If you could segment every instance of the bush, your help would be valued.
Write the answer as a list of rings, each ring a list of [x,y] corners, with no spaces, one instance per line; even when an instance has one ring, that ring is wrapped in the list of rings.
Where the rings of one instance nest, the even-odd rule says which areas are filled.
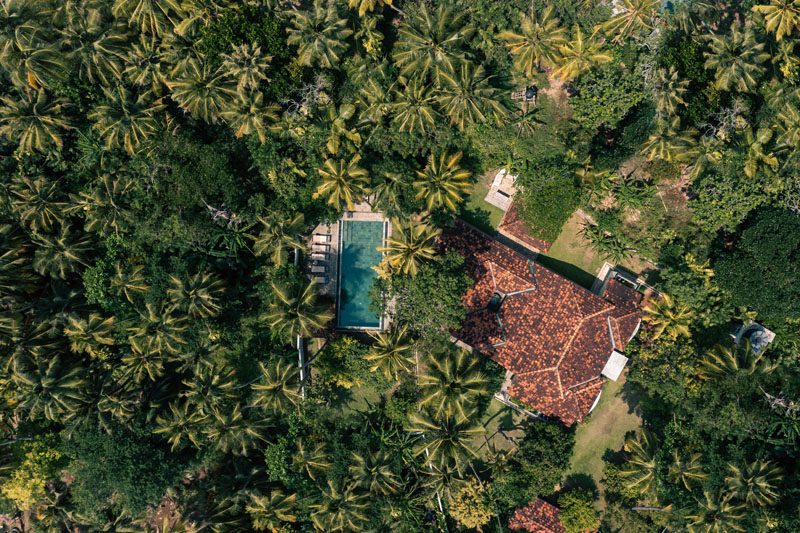
[[[590,491],[584,488],[577,488],[561,495],[558,500],[558,504],[560,508],[559,516],[566,533],[578,533],[589,530],[596,530],[599,526],[599,521],[597,512],[594,507],[593,502],[594,499]]]
[[[479,481],[475,479],[472,479],[452,494],[450,503],[448,507],[449,514],[463,527],[468,528],[479,528],[490,521],[493,516],[493,506],[489,495],[489,491],[486,487],[482,487]]]
[[[580,189],[576,186],[571,169],[563,158],[548,158],[531,163],[528,168],[517,180],[518,195],[522,200],[520,207],[520,216],[531,229],[532,236],[552,243],[558,236],[562,227],[579,205],[581,197]]]
[[[63,454],[56,449],[57,439],[51,435],[35,437],[32,441],[21,443],[14,454],[18,456],[20,462],[13,470],[10,476],[0,487],[0,491],[3,496],[13,501],[17,508],[24,511],[28,509],[35,503],[45,497],[45,487],[47,481],[56,478],[65,462]]]
[[[314,362],[314,367],[318,373],[320,379],[323,383],[348,389],[357,386],[370,385],[384,389],[387,384],[382,374],[370,372],[370,363],[364,358],[370,349],[353,336],[341,335],[329,342]]]
[[[569,100],[574,109],[574,116],[586,129],[595,130],[601,126],[613,130],[634,107],[645,99],[640,82],[628,71],[621,69],[618,65],[610,63],[602,67],[594,69],[581,77],[576,85],[578,94]]]

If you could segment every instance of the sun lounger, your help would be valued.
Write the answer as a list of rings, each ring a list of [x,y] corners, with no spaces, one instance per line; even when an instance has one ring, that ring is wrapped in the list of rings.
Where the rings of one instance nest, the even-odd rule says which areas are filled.
[[[311,259],[312,261],[316,261],[327,262],[328,258],[328,254],[324,252],[319,252],[315,253],[311,253]]]
[[[326,276],[317,276],[313,278],[314,282],[319,285],[327,285],[328,281],[328,277]]]
[[[331,240],[331,235],[318,234],[314,234],[313,237],[313,242],[316,243],[329,243]]]
[[[326,253],[330,250],[328,249],[330,248],[328,244],[312,244],[312,253]]]
[[[323,273],[327,272],[327,267],[323,265],[315,265],[311,266],[311,272],[314,273]]]

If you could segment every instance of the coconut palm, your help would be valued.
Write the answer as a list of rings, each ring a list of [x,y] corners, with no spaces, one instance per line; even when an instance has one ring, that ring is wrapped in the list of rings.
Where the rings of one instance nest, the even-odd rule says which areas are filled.
[[[225,284],[223,280],[211,274],[199,272],[195,275],[180,277],[170,275],[167,295],[176,308],[187,313],[192,317],[199,318],[206,318],[215,316],[221,308],[220,298],[224,292]]]
[[[434,244],[437,237],[441,234],[441,230],[433,227],[426,223],[418,223],[393,219],[393,232],[386,240],[386,246],[378,247],[378,251],[385,253],[383,261],[386,266],[388,272],[399,273],[413,277],[417,275],[419,266],[423,263],[433,260],[436,254],[436,250]]]
[[[315,480],[315,474],[326,471],[333,465],[328,459],[326,451],[326,446],[324,442],[319,442],[312,446],[306,445],[302,439],[297,439],[295,452],[292,457],[292,462],[295,469],[300,473],[304,472],[313,480]]]
[[[369,491],[370,493],[378,495],[384,495],[396,493],[399,486],[397,479],[390,465],[391,459],[387,453],[383,449],[363,455],[352,453],[354,463],[349,468],[350,477],[356,485]]]
[[[493,118],[499,127],[509,112],[502,97],[503,92],[499,89],[491,86],[489,82],[492,77],[487,75],[482,66],[472,63],[463,63],[457,68],[455,73],[442,72],[440,77],[442,84],[437,100],[442,109],[443,113],[449,116],[451,125],[456,125],[462,132],[468,124],[481,123]]]
[[[774,135],[772,129],[765,127],[759,128],[755,133],[751,127],[747,127],[738,139],[738,144],[742,147],[745,154],[744,171],[746,176],[754,179],[760,168],[764,165],[774,170],[777,169],[779,161],[773,152],[767,152],[766,147]]]
[[[391,330],[370,334],[375,341],[365,359],[371,363],[370,372],[380,371],[388,379],[399,380],[402,373],[409,372],[415,361],[413,351],[414,343],[407,336],[408,325],[394,325]]]
[[[224,404],[228,401],[235,399],[237,395],[235,387],[234,370],[209,362],[203,362],[195,365],[190,378],[181,381],[185,388],[180,394],[192,408],[204,416],[212,414],[212,406]]]
[[[660,6],[659,0],[621,0],[615,6],[615,15],[601,26],[606,33],[615,35],[614,40],[618,42],[625,38],[633,36],[637,36],[653,30],[657,11]]]
[[[309,337],[317,331],[326,327],[332,316],[325,306],[317,305],[317,284],[313,281],[304,286],[296,284],[285,287],[272,283],[273,295],[273,300],[264,318],[275,332],[290,340],[298,336]]]
[[[3,104],[0,108],[0,134],[15,142],[19,142],[19,150],[24,153],[42,152],[53,146],[60,150],[63,144],[62,135],[63,131],[71,128],[70,123],[63,113],[66,100],[59,98],[49,101],[44,90],[35,91],[33,99],[29,93],[14,98],[8,97],[0,98]]]
[[[640,153],[646,157],[650,161],[661,159],[672,162],[678,162],[682,161],[691,153],[691,149],[694,143],[694,138],[695,130],[680,130],[680,118],[676,115],[669,121],[659,121],[656,125],[656,129],[642,146]]]
[[[300,402],[301,397],[298,391],[299,387],[299,371],[297,367],[286,362],[282,358],[269,362],[269,366],[259,361],[259,367],[263,378],[250,386],[254,394],[252,403],[264,408],[273,413],[280,414],[286,413]]]
[[[395,101],[392,106],[393,116],[393,122],[399,125],[398,130],[402,132],[407,131],[411,133],[424,133],[434,126],[438,113],[434,108],[436,97],[433,91],[421,80],[415,78],[403,85],[395,87]]]
[[[191,443],[199,449],[203,444],[200,435],[200,430],[207,417],[196,410],[186,402],[169,402],[169,412],[160,413],[156,418],[156,427],[153,432],[165,437],[170,445],[173,452],[184,448],[186,444]]]
[[[318,65],[324,68],[332,68],[340,63],[342,53],[346,50],[348,45],[346,39],[354,32],[347,28],[347,21],[339,15],[336,3],[319,0],[315,0],[310,11],[295,10],[291,12],[292,20],[288,32],[287,44],[298,46],[298,60],[301,65],[308,66]]]
[[[425,457],[425,462],[442,467],[452,462],[458,472],[461,473],[471,458],[477,457],[477,453],[471,442],[475,437],[484,433],[484,428],[476,421],[469,418],[457,418],[450,416],[439,418],[430,416],[426,411],[411,414],[407,431],[421,433],[422,437],[415,447],[414,451],[417,456]]]
[[[98,348],[102,345],[112,345],[116,342],[112,334],[114,327],[114,316],[105,318],[96,313],[91,313],[86,320],[71,313],[67,319],[67,324],[64,328],[64,334],[69,338],[71,345],[71,350],[75,353],[86,353],[92,356],[97,355]]]
[[[554,76],[568,81],[574,79],[594,66],[611,61],[613,57],[610,53],[602,51],[602,45],[598,40],[595,33],[585,38],[580,27],[575,25],[573,29],[573,36],[568,42],[559,46],[559,50],[561,57],[558,68],[553,71]]]
[[[133,303],[135,295],[141,295],[145,294],[151,289],[147,283],[144,276],[144,266],[137,265],[129,269],[123,267],[122,263],[116,261],[114,273],[110,279],[111,289],[119,296],[124,296],[128,302]]]
[[[345,141],[347,149],[350,153],[354,153],[361,144],[361,137],[356,128],[348,126],[347,121],[354,117],[356,110],[355,105],[348,103],[343,103],[338,108],[333,104],[327,106],[325,117],[327,123],[328,135],[326,146],[330,154],[338,154],[343,138]]]
[[[428,162],[424,170],[417,172],[418,179],[413,182],[413,186],[417,192],[416,200],[424,200],[427,211],[440,210],[454,212],[458,210],[459,205],[469,193],[472,187],[470,180],[471,174],[468,170],[461,168],[459,164],[462,156],[461,152],[449,155],[443,152],[436,156],[432,153],[428,156]]]
[[[122,21],[115,21],[106,10],[93,2],[64,2],[55,17],[59,22],[59,44],[69,62],[74,66],[79,77],[93,83],[98,83],[104,86],[111,86],[122,79],[122,59],[126,51],[126,38],[128,34]]]
[[[766,69],[761,65],[771,57],[766,51],[764,43],[758,42],[752,27],[742,29],[738,24],[733,26],[728,34],[708,35],[709,51],[703,53],[706,58],[705,68],[714,70],[715,86],[719,89],[727,91],[752,92],[758,88],[759,79]]]
[[[266,143],[268,129],[267,122],[274,123],[278,121],[280,108],[277,104],[263,105],[263,94],[259,92],[241,93],[238,99],[230,103],[230,107],[219,114],[234,131],[237,139],[255,132],[262,144]]]
[[[481,358],[464,349],[448,346],[428,354],[425,363],[428,371],[418,377],[422,395],[419,405],[429,407],[434,416],[439,418],[446,417],[459,419],[466,418],[475,402],[483,396],[490,394],[485,377],[480,368]]]
[[[356,154],[348,161],[327,159],[319,170],[321,181],[313,197],[326,197],[328,204],[340,210],[344,206],[351,211],[355,209],[354,204],[362,200],[369,184],[368,172],[358,165],[361,159],[360,155]]]
[[[656,466],[655,456],[658,446],[655,435],[647,429],[643,429],[636,436],[627,438],[624,445],[624,450],[629,454],[629,458],[620,473],[626,481],[626,487],[636,489],[642,494],[650,493],[653,488]]]
[[[8,72],[11,82],[20,90],[34,89],[32,90],[52,89],[60,82],[64,82],[69,70],[65,57],[54,45],[32,41],[27,41],[28,37],[23,37],[22,41],[27,43],[20,48],[13,46],[6,48],[0,55],[0,65]],[[23,33],[19,29],[17,33]]]
[[[670,66],[668,70],[660,69],[657,72],[654,87],[654,99],[657,113],[661,118],[674,117],[677,113],[678,107],[687,103],[682,97],[688,89],[689,80],[680,80],[678,71],[674,66]]]
[[[398,30],[398,38],[393,56],[402,76],[424,79],[431,72],[437,84],[441,73],[453,73],[457,65],[465,58],[464,49],[474,30],[466,24],[466,11],[457,12],[450,5],[442,5],[431,11],[424,3],[410,16],[405,18]]]
[[[8,0],[0,4],[0,57],[4,57],[14,50],[18,50],[28,47],[33,40],[37,33],[41,32],[41,21],[45,11],[40,4],[27,0]]]
[[[272,57],[262,52],[257,42],[252,44],[232,45],[232,51],[222,55],[222,70],[237,82],[237,90],[241,93],[247,90],[254,90],[258,88],[262,81],[268,80],[266,73],[270,65]]]
[[[56,181],[49,181],[43,178],[32,179],[28,177],[22,176],[14,180],[11,190],[11,205],[23,225],[35,233],[52,231],[59,224],[63,225],[65,203],[58,199],[61,189]]]
[[[704,490],[702,498],[696,498],[696,506],[692,514],[687,515],[687,530],[691,533],[728,533],[732,531],[742,532],[746,530],[740,524],[745,515],[745,505],[731,502],[732,495],[728,494],[724,495],[720,493],[710,493]]]
[[[139,311],[139,319],[134,321],[134,324],[127,328],[131,345],[134,350],[144,354],[176,354],[180,352],[182,345],[187,344],[184,338],[187,328],[187,315],[177,314],[175,306],[168,306],[163,303],[158,306],[150,302],[146,302],[144,311]]]
[[[425,477],[422,482],[423,486],[427,488],[433,493],[437,494],[443,501],[451,501],[452,496],[466,483],[463,470],[453,461],[446,461],[443,463],[430,463],[422,471]]]
[[[702,455],[699,453],[694,453],[690,454],[688,459],[684,460],[679,454],[677,450],[673,450],[673,461],[669,468],[669,476],[672,482],[683,485],[687,490],[692,491],[692,483],[701,482],[709,476],[703,469],[701,462]]]
[[[222,453],[230,453],[241,456],[247,456],[250,450],[257,448],[259,442],[264,440],[262,433],[266,430],[259,421],[245,418],[240,405],[236,404],[231,408],[220,409],[218,405],[212,404],[210,408],[209,424],[205,425],[203,431],[207,439],[211,441],[215,449]]]
[[[88,232],[96,232],[102,237],[106,237],[112,233],[118,235],[127,228],[131,217],[130,208],[123,202],[134,189],[135,183],[132,177],[119,170],[115,175],[105,174],[101,175],[94,183],[93,188],[82,191],[77,195],[70,195],[70,205],[65,209],[65,213],[82,216],[84,220],[84,230]]]
[[[123,148],[130,154],[134,154],[140,145],[159,130],[160,124],[155,115],[166,107],[159,102],[151,102],[142,94],[134,97],[130,90],[118,85],[114,91],[106,91],[107,102],[96,107],[86,117],[95,122],[94,126],[98,131],[107,149],[116,148]]]
[[[87,266],[86,258],[92,249],[92,244],[88,235],[76,232],[71,232],[69,227],[65,223],[57,235],[39,235],[34,239],[38,246],[34,256],[33,265],[34,270],[43,275],[48,275],[54,278],[64,280],[70,275],[77,272],[81,266]]]
[[[560,47],[567,43],[566,29],[560,25],[552,6],[548,6],[537,20],[533,15],[523,15],[519,34],[508,29],[499,33],[499,38],[504,41],[508,51],[514,56],[514,65],[517,70],[525,74],[527,78],[532,79],[535,73],[542,65],[554,69],[560,60]]]
[[[755,353],[751,348],[749,341],[745,340],[741,345],[731,345],[727,346],[718,344],[712,349],[706,352],[699,365],[699,377],[708,380],[714,380],[721,379],[729,375],[740,374],[747,376],[770,373],[776,368],[777,364],[771,362],[764,358],[764,352]]]
[[[740,467],[729,463],[728,466],[730,473],[725,479],[729,491],[737,498],[752,506],[771,506],[775,504],[780,496],[775,487],[784,477],[782,470],[778,465],[770,461],[755,460]]]
[[[47,360],[40,358],[13,358],[11,377],[14,387],[11,392],[14,403],[27,411],[27,416],[34,420],[41,416],[53,421],[60,420],[61,416],[75,409],[84,398],[84,389],[86,383],[83,377],[85,370],[78,366],[67,366],[58,354]]]
[[[147,343],[132,343],[129,350],[122,354],[119,370],[122,376],[140,386],[146,384],[146,382],[155,382],[164,376],[165,370],[164,365],[166,361],[166,356],[165,352],[156,350],[149,347]]]
[[[287,522],[295,522],[298,517],[292,513],[296,504],[296,494],[286,495],[280,490],[272,490],[268,496],[260,494],[257,490],[249,494],[249,501],[245,507],[246,512],[250,514],[254,529],[258,531],[269,531],[273,532],[278,531],[283,524]]]
[[[134,27],[140,32],[149,34],[155,37],[171,32],[174,25],[170,18],[182,14],[179,10],[178,13],[172,12],[178,4],[172,0],[115,0],[111,10],[115,18],[128,21],[130,27]]]
[[[228,109],[236,96],[235,86],[229,80],[221,70],[214,70],[207,64],[193,59],[188,61],[184,72],[174,79],[167,83],[172,91],[172,98],[183,108],[197,118],[213,124],[220,117],[222,112]]]
[[[675,341],[679,336],[691,337],[690,325],[696,316],[695,312],[685,305],[668,295],[664,294],[659,298],[652,301],[645,307],[643,320],[651,326],[651,337],[654,341],[664,335]]]
[[[364,513],[368,506],[368,495],[357,491],[355,485],[337,486],[328,479],[328,489],[322,489],[316,503],[310,505],[312,510],[311,517],[313,527],[318,531],[329,532],[339,532],[360,531],[364,530],[368,519]]]
[[[166,57],[168,50],[164,44],[149,38],[144,35],[140,35],[139,42],[130,45],[124,61],[125,67],[123,73],[125,80],[132,85],[151,95],[160,96],[168,78],[168,62]]]
[[[392,0],[348,0],[348,7],[352,9],[358,8],[358,16],[363,17],[367,11],[372,12],[376,6],[383,7],[387,5],[391,6],[393,2]]]
[[[371,185],[372,204],[383,213],[393,218],[400,212],[400,205],[405,194],[406,184],[401,175],[397,173],[388,171],[382,173],[378,179]]]
[[[295,214],[292,218],[287,218],[278,213],[273,213],[267,218],[259,219],[264,226],[261,232],[254,241],[253,250],[256,256],[266,255],[275,265],[281,265],[287,263],[290,250],[296,252],[306,250],[306,246],[302,236],[307,227],[302,213]]]
[[[777,41],[781,41],[784,36],[789,37],[795,29],[800,29],[800,0],[771,0],[769,4],[752,6],[753,11],[762,14],[764,17],[766,31],[770,33],[775,33],[775,37]]]

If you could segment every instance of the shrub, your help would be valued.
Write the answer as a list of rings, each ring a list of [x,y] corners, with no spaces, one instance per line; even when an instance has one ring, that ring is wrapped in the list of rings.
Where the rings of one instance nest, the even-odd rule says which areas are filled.
[[[558,502],[560,509],[559,517],[567,533],[578,533],[589,530],[596,530],[599,526],[599,521],[597,512],[594,507],[593,502],[593,497],[590,491],[584,488],[577,488],[563,494],[559,497]]]
[[[518,196],[521,197],[520,214],[523,220],[531,229],[531,235],[548,242],[553,242],[558,236],[563,225],[569,218],[580,203],[581,196],[580,190],[575,184],[571,169],[564,159],[555,157],[539,160],[531,163],[519,177],[517,183],[519,190]]]
[[[493,516],[493,508],[491,500],[489,496],[489,489],[481,485],[477,479],[472,479],[452,494],[450,504],[448,508],[450,515],[462,526],[466,528],[479,528],[490,521]]]
[[[369,372],[370,365],[365,358],[369,348],[354,337],[341,335],[329,342],[314,362],[314,367],[318,373],[321,382],[348,389],[354,386],[360,386],[368,384],[375,386],[385,386],[386,382],[381,373]]]
[[[602,125],[608,129],[614,129],[630,111],[634,107],[645,99],[645,95],[641,87],[641,83],[629,72],[615,65],[609,64],[600,68],[594,69],[580,78],[576,86],[579,94],[569,100],[574,109],[574,116],[586,129],[595,130]]]
[[[0,492],[21,510],[26,510],[38,501],[45,497],[45,486],[47,481],[56,477],[63,466],[65,462],[63,454],[55,448],[57,441],[52,435],[34,437],[32,441],[22,443],[17,449],[16,454],[21,461],[13,470],[10,476],[0,487]]]

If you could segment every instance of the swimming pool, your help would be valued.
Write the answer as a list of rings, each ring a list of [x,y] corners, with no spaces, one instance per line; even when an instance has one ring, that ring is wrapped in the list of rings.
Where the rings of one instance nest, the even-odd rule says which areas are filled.
[[[337,306],[338,328],[369,329],[382,328],[382,317],[370,310],[369,290],[377,273],[371,268],[381,262],[383,254],[376,249],[383,244],[388,228],[388,221],[341,220],[340,224],[339,239],[339,272]]]

